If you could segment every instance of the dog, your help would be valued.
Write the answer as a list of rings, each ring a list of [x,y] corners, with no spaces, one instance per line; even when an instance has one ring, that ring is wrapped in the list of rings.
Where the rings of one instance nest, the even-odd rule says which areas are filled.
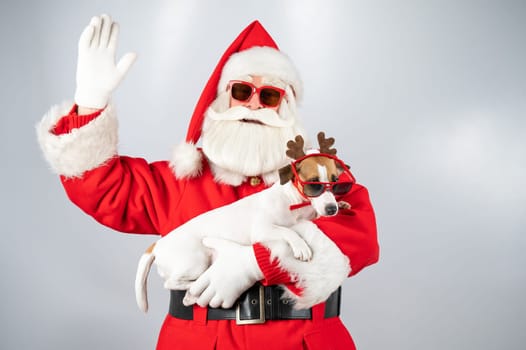
[[[141,257],[138,266],[135,282],[136,301],[141,311],[147,312],[148,308],[146,283],[149,272],[154,261],[158,264],[159,273],[165,280],[164,287],[168,289],[187,289],[192,281],[196,280],[211,264],[211,252],[203,246],[202,241],[204,237],[216,237],[233,241],[245,245],[274,240],[285,240],[289,245],[295,258],[304,261],[309,261],[313,254],[309,246],[291,227],[302,220],[310,220],[318,216],[335,216],[340,208],[349,208],[348,203],[337,201],[333,192],[320,188],[321,184],[333,184],[344,171],[343,164],[334,157],[336,150],[330,148],[335,139],[325,139],[325,135],[321,132],[317,135],[321,151],[308,155],[303,152],[303,138],[299,136],[287,143],[287,155],[296,161],[279,170],[280,180],[267,189],[241,199],[228,205],[211,210],[191,219],[151,245]],[[323,192],[315,196],[305,195],[312,191]]]

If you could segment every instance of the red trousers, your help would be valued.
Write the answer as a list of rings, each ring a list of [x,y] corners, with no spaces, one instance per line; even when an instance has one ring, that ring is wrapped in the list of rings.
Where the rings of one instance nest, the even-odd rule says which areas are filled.
[[[324,303],[313,306],[312,315],[312,320],[273,320],[267,321],[263,324],[237,325],[235,321],[227,320],[206,320],[206,308],[194,307],[194,320],[183,320],[167,315],[159,335],[157,350],[176,350],[180,349],[203,350],[215,349],[224,350],[248,349],[253,350],[300,350],[304,349],[313,350],[355,350],[355,346],[349,333],[338,317],[324,319]]]

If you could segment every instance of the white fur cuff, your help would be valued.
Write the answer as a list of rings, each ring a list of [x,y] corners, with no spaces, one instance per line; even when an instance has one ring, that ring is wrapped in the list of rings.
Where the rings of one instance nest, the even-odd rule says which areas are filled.
[[[86,171],[99,167],[117,154],[118,134],[118,124],[114,109],[110,104],[97,118],[87,124],[66,134],[56,135],[50,132],[62,116],[67,115],[73,103],[69,102],[54,106],[48,111],[36,126],[39,143],[46,159],[55,173],[69,177],[80,177]]]
[[[315,224],[310,221],[304,221],[292,227],[291,228],[301,236],[311,248],[313,252],[313,256],[310,261],[304,262],[296,259],[292,256],[290,248],[286,243],[278,241],[268,243],[271,253],[271,257],[279,260],[280,267],[289,272],[294,278],[298,286],[302,288],[302,294],[299,296],[285,289],[285,297],[295,302],[295,308],[299,309],[308,308],[326,300],[345,280],[351,271],[348,257],[343,254],[340,250]]]

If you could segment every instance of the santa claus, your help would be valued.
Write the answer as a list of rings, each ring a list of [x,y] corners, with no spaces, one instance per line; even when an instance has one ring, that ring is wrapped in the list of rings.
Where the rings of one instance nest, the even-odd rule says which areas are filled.
[[[80,37],[75,102],[52,107],[37,126],[38,139],[45,156],[60,179],[70,199],[84,211],[101,223],[121,232],[164,235],[195,216],[267,188],[279,179],[277,170],[291,161],[285,155],[287,141],[304,132],[297,115],[297,104],[303,92],[301,79],[290,59],[280,51],[274,41],[257,20],[244,29],[224,53],[206,85],[190,120],[186,141],[175,147],[172,160],[152,163],[140,158],[122,156],[117,153],[117,118],[109,98],[136,59],[131,52],[115,63],[115,50],[119,27],[107,14],[92,19]],[[312,249],[314,258],[307,262],[295,260],[286,242],[276,242],[246,246],[229,241],[211,240],[206,243],[215,252],[213,264],[185,291],[170,291],[170,307],[159,336],[157,349],[354,349],[353,341],[340,319],[340,286],[345,279],[378,260],[378,248],[374,213],[365,187],[356,184],[343,199],[353,207],[334,216],[306,222],[295,228]],[[192,295],[193,305],[183,302],[185,294]]]

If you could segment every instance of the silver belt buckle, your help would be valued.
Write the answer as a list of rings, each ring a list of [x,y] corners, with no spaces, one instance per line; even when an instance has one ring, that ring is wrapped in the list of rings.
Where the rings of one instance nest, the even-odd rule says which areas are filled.
[[[259,299],[260,317],[257,319],[240,320],[240,308],[239,303],[237,304],[236,311],[236,324],[239,325],[260,324],[261,324],[265,323],[266,319],[265,318],[265,305],[264,286],[260,284],[259,289]]]

